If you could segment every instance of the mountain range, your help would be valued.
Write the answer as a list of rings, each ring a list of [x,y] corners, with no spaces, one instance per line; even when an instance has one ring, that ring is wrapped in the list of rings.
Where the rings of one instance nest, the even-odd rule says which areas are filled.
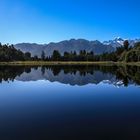
[[[84,39],[75,39],[67,40],[56,43],[43,44],[29,43],[23,43],[15,44],[14,46],[15,48],[20,50],[24,52],[29,52],[33,55],[31,56],[37,55],[39,58],[41,55],[42,51],[44,51],[46,55],[47,56],[51,56],[54,50],[58,50],[63,56],[64,52],[70,52],[68,53],[75,51],[78,53],[82,50],[87,50],[85,51],[89,52],[93,51],[95,55],[96,54],[101,54],[107,52],[109,53],[115,51],[116,49],[116,47],[121,47],[122,45],[125,40],[119,37],[112,40],[101,42],[97,40],[93,41],[89,41]],[[129,40],[130,46],[132,46],[133,47],[136,42],[140,42],[140,39],[137,39],[133,40]]]
[[[140,42],[140,39],[133,39],[135,40],[129,39],[123,39],[120,37],[115,38],[114,40],[104,41],[103,44],[105,45],[109,45],[113,47],[114,48],[120,47],[123,46],[124,41],[127,40],[128,40],[131,47],[133,47],[135,43]]]

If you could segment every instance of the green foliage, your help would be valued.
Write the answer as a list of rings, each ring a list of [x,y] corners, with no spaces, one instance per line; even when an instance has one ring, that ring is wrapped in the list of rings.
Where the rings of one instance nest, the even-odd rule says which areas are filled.
[[[24,56],[25,56],[25,60],[30,60],[31,58],[31,53],[30,52],[26,52]]]
[[[136,43],[134,47],[134,48],[129,49],[129,50],[124,52],[123,55],[123,60],[121,61],[130,62],[136,62],[140,61],[140,43]]]
[[[59,61],[61,58],[61,54],[58,52],[60,51],[54,50],[52,57],[52,61],[53,60]]]
[[[9,44],[2,45],[0,42],[0,61],[18,61],[31,60],[31,54],[27,52],[27,53],[24,54],[22,51],[18,50],[15,49],[13,45],[7,45]]]

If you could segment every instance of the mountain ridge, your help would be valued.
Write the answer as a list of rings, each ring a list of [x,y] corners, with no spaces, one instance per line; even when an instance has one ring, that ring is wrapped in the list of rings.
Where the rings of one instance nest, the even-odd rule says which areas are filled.
[[[40,57],[43,50],[45,52],[46,56],[51,56],[54,50],[58,50],[63,56],[64,52],[72,52],[76,51],[76,53],[78,53],[82,50],[87,50],[85,51],[89,52],[93,51],[96,54],[100,54],[108,52],[108,53],[112,52],[116,50],[116,47],[120,47],[124,44],[123,43],[125,40],[119,37],[120,38],[116,38],[113,40],[105,41],[101,42],[97,40],[91,41],[84,39],[74,39],[66,40],[58,42],[50,42],[49,44],[45,44],[29,43],[23,43],[15,44],[14,46],[15,48],[20,50],[24,52],[29,52],[34,56],[36,55]],[[140,39],[135,39],[137,40],[129,40],[131,46],[133,47],[135,43],[140,41]]]

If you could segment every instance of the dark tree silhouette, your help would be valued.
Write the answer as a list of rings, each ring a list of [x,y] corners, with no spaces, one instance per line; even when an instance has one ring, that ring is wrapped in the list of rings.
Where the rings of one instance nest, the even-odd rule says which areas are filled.
[[[25,55],[25,60],[30,60],[31,58],[31,53],[30,52],[26,52]]]
[[[60,51],[54,50],[52,57],[52,59],[57,61],[61,59],[61,54],[58,52]]]
[[[45,59],[45,53],[46,52],[42,51],[41,58],[44,62]]]
[[[123,46],[124,44],[124,49],[127,50],[128,50],[129,46],[129,41],[127,40],[125,40]]]
[[[2,45],[0,42],[0,61],[24,61],[28,59],[29,60],[31,60],[31,54],[29,52],[25,53],[22,52],[22,51],[15,49],[13,45],[7,45],[9,44]]]

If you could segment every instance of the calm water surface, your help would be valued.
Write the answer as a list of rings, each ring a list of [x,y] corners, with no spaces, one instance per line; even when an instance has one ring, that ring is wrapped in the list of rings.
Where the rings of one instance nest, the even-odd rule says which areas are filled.
[[[0,70],[0,140],[73,140],[136,140],[140,140],[140,67],[132,66],[119,67],[115,66],[47,66],[39,67],[11,66],[3,67],[1,65]]]

